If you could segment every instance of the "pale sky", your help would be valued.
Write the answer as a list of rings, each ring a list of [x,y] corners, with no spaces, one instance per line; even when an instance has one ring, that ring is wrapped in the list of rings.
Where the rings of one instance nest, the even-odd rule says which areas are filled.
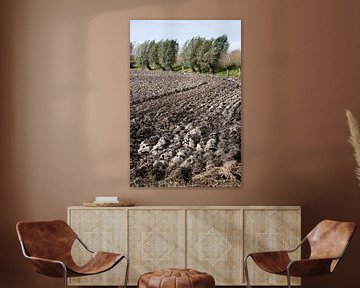
[[[130,42],[142,43],[147,40],[154,40],[158,41],[162,39],[176,39],[181,47],[185,42],[185,41],[197,36],[208,38],[216,38],[226,33],[230,45],[229,50],[240,49],[241,47],[241,20],[130,20]]]

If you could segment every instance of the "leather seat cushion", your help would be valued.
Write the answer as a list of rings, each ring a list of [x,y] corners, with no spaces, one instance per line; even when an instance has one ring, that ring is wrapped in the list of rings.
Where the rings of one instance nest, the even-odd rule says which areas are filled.
[[[167,270],[162,270],[151,272],[146,273],[141,276],[138,281],[138,288],[197,288],[215,288],[215,281],[212,275],[205,272],[201,272],[191,269],[165,269]]]

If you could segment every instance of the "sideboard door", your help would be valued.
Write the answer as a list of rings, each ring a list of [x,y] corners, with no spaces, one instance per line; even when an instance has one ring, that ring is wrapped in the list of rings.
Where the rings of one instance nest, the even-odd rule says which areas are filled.
[[[166,209],[129,209],[129,256],[131,260],[131,266],[129,278],[130,284],[136,285],[137,281],[141,274],[151,271],[169,268],[185,268],[185,210],[177,209],[168,210]]]
[[[300,242],[301,234],[300,227],[300,209],[268,209],[245,209],[244,212],[244,255],[254,252],[284,250],[295,248]],[[264,272],[254,263],[252,259],[248,259],[250,283],[253,285],[286,285],[287,281],[285,276],[281,276]],[[301,255],[300,249],[291,255],[293,259],[300,259]],[[292,278],[292,284],[297,285],[301,283],[299,278]]]
[[[94,251],[102,251],[120,253],[127,253],[127,214],[125,209],[100,209],[69,209],[68,218],[69,224],[89,248]],[[118,286],[123,284],[126,264],[122,261],[116,266],[107,272],[91,276],[69,278],[69,285],[80,285],[99,286],[114,285]],[[72,249],[72,254],[76,263],[83,264],[87,262],[89,258],[89,254],[77,240]]]
[[[209,209],[199,210],[194,210],[188,209],[187,214],[187,266],[194,269],[207,272],[213,275],[215,279],[216,285],[238,285],[243,282],[242,277],[243,250],[242,249],[243,234],[242,229],[242,210]]]

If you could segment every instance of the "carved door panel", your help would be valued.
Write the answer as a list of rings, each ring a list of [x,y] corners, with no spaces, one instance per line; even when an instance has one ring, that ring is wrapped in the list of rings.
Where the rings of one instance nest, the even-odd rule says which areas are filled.
[[[168,268],[185,268],[185,210],[146,209],[142,210],[135,209],[129,211],[129,256],[131,260],[130,279],[130,283],[136,284],[140,275],[146,272]]]
[[[291,249],[296,247],[299,244],[301,235],[300,226],[300,209],[261,209],[253,210],[249,209],[244,211],[244,243],[245,255],[252,252],[271,251]],[[286,285],[286,277],[267,273],[258,268],[250,258],[249,261],[249,274],[251,285]],[[292,258],[300,259],[301,255],[300,248],[297,252],[293,253]],[[292,284],[299,285],[301,282],[299,278],[292,278]]]
[[[81,209],[69,210],[68,219],[69,224],[89,248],[94,251],[103,251],[119,253],[127,253],[127,214],[125,209],[103,209]],[[123,284],[126,265],[126,261],[121,261],[117,266],[107,272],[91,276],[69,278],[69,285],[94,285],[98,286],[111,285],[121,285]],[[83,264],[89,260],[89,254],[77,240],[72,248],[72,254],[76,263]]]
[[[242,283],[242,262],[243,257],[242,248],[242,210],[209,210],[187,210],[187,266],[200,271],[205,271],[213,275],[217,285],[238,285]]]

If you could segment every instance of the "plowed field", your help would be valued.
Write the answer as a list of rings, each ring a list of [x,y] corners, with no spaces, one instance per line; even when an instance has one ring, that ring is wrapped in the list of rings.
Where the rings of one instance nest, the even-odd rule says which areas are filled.
[[[239,186],[241,181],[241,86],[239,81],[212,75],[184,74],[175,72],[145,71],[130,70],[130,99],[131,103],[130,120],[131,145],[130,150],[130,184],[134,187],[167,187],[190,186],[217,187],[230,187]]]

